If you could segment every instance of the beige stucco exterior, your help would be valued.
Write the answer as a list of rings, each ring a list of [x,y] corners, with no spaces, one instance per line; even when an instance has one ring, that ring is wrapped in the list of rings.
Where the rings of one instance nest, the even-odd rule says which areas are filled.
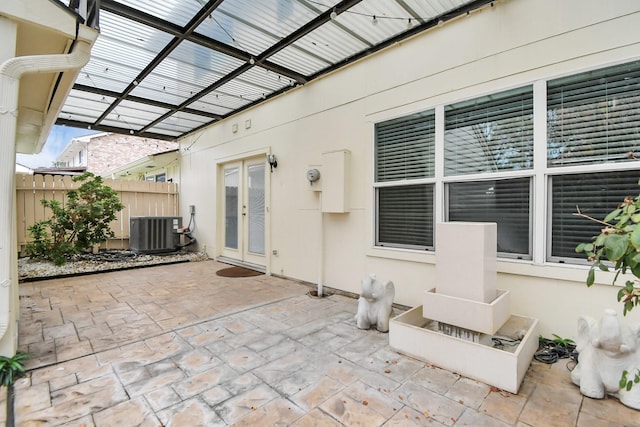
[[[0,3],[0,38],[3,42],[0,51],[0,142],[0,199],[3,209],[0,219],[0,355],[11,356],[17,351],[19,309],[17,267],[17,254],[14,250],[17,238],[15,225],[16,211],[14,166],[16,152],[31,153],[40,150],[80,69],[89,59],[91,48],[98,35],[97,29],[78,24],[76,16],[45,0],[20,1],[16,0],[7,0]]]
[[[640,58],[640,3],[634,0],[597,1],[593,0],[506,0],[440,26],[254,108],[181,140],[181,212],[187,212],[187,205],[196,205],[197,228],[194,234],[210,256],[217,257],[222,253],[222,165],[226,162],[274,153],[279,165],[271,174],[267,166],[266,212],[266,270],[271,273],[314,283],[321,281],[327,286],[359,294],[361,279],[370,273],[395,282],[396,302],[412,307],[421,304],[423,292],[435,286],[434,253],[374,248],[373,134],[375,122],[530,83],[539,91],[543,80]],[[610,286],[611,275],[597,276],[600,284],[588,290],[584,283],[588,267],[547,263],[544,256],[545,206],[534,206],[534,260],[498,260],[497,287],[511,292],[511,312],[538,319],[542,335],[575,336],[577,316],[585,313],[598,317],[604,307],[617,307],[616,290]],[[320,213],[322,191],[313,191],[305,177],[310,166],[323,168],[323,153],[349,149],[348,213]],[[536,150],[545,150],[545,130],[537,126],[534,134]],[[542,191],[546,181],[536,178],[536,191]]]

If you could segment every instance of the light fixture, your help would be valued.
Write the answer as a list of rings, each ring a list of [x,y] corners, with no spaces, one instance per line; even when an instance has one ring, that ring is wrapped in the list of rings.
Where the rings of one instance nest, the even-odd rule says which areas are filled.
[[[409,29],[413,27],[412,19],[410,18],[408,18],[407,25],[407,29]]]
[[[337,17],[337,13],[335,9],[330,13],[330,19],[335,20]]]
[[[277,164],[277,159],[275,155],[276,154],[270,154],[267,156],[267,160],[270,166],[272,173],[274,168],[277,168],[278,162]]]
[[[377,17],[374,14],[372,18],[372,23],[373,25],[377,25],[378,23]]]
[[[255,60],[252,56],[249,61],[250,66],[251,65],[254,65],[255,64]]]

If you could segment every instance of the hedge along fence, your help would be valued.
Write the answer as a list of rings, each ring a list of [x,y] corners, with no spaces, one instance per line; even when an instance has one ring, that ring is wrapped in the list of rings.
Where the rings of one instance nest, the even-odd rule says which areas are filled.
[[[126,206],[118,215],[118,219],[111,224],[111,228],[116,236],[101,245],[107,249],[129,249],[129,232],[130,218],[137,216],[179,216],[178,184],[174,183],[120,180],[104,179],[104,183],[111,187],[118,193],[121,203]],[[16,174],[17,235],[18,249],[19,253],[23,253],[25,246],[31,239],[27,228],[38,221],[49,219],[52,212],[41,204],[41,200],[58,200],[64,205],[67,191],[78,188],[83,182],[72,182],[72,176],[52,175],[37,175]]]

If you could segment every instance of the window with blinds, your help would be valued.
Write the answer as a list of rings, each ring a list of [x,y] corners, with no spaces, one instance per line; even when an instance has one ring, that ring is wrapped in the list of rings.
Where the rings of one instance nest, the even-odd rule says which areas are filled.
[[[376,124],[375,129],[375,178],[377,182],[417,179],[430,177],[434,177],[434,159],[435,121],[434,110],[422,112]]]
[[[548,166],[553,167],[574,165],[628,161],[630,152],[637,155],[640,151],[640,61],[588,72],[549,81],[547,92],[547,108],[548,112],[547,135]]]
[[[394,187],[383,187],[377,188],[377,231],[376,246],[403,247],[423,249],[433,247],[433,233],[434,213],[433,208],[434,194],[434,184],[420,184]]]
[[[602,220],[612,211],[628,196],[636,197],[640,192],[638,181],[640,177],[640,169],[629,171],[620,171],[551,176],[551,256],[553,261],[565,258],[577,258],[586,259],[583,253],[575,253],[575,248],[578,244],[592,241],[593,237],[599,235],[603,225],[575,215],[577,205],[584,214]]]
[[[533,86],[524,87],[445,106],[445,142],[444,167],[446,176],[528,169],[533,168]]]
[[[496,222],[498,226],[498,253],[502,257],[542,260],[543,251],[533,253],[533,247],[545,248],[546,261],[582,263],[585,256],[575,253],[575,247],[599,234],[602,225],[574,216],[577,204],[584,213],[601,220],[627,196],[637,196],[640,192],[640,91],[640,60],[546,81],[546,114],[535,114],[546,122],[546,141],[539,140],[547,150],[547,163],[534,170],[533,108],[534,102],[533,86],[529,85],[438,107],[438,115],[444,111],[443,129],[438,129],[438,135],[444,135],[442,155],[435,159],[435,109],[375,124],[374,192],[376,205],[375,240],[377,246],[433,249],[434,213],[442,213],[446,221]],[[548,205],[546,230],[533,235],[534,205]],[[533,191],[534,183],[545,180],[549,184],[538,192]],[[434,191],[444,186],[443,200],[435,200]],[[435,176],[436,165],[445,177]],[[464,175],[477,174],[472,181]]]
[[[375,125],[375,183],[398,181],[398,185],[388,186],[379,186],[375,188],[376,200],[376,245],[380,246],[424,249],[433,247],[434,184],[414,181],[434,177],[435,127],[434,109],[379,123]]]
[[[530,211],[531,203],[531,177],[511,179],[452,183],[447,184],[448,202],[448,221],[484,222],[497,222],[497,252],[505,254],[510,254],[518,258],[531,258],[531,219]]]

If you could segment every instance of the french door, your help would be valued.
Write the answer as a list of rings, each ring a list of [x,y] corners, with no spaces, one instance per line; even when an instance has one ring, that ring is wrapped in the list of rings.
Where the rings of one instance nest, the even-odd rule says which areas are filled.
[[[226,164],[223,170],[223,209],[224,210],[222,256],[244,263],[265,266],[265,181],[266,165],[264,157],[260,157]]]

